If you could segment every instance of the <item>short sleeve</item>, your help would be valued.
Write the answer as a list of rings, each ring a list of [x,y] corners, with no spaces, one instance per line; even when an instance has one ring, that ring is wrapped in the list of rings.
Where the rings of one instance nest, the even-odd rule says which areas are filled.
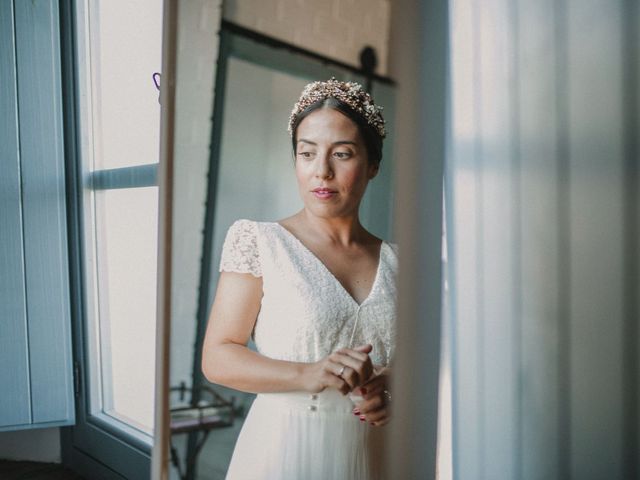
[[[243,219],[235,221],[228,229],[222,250],[219,271],[225,271],[243,273],[250,273],[258,278],[262,275],[257,238],[257,227],[254,221]]]

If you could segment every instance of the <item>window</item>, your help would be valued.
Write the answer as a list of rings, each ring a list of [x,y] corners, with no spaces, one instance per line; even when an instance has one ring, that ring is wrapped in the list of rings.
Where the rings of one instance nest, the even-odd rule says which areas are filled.
[[[77,238],[80,255],[78,286],[84,307],[76,340],[83,377],[78,425],[73,430],[72,447],[127,478],[147,478],[152,443],[154,403],[158,201],[157,170],[159,155],[160,115],[159,93],[152,76],[161,69],[162,29],[162,2],[143,0],[135,2],[116,2],[93,0],[66,1],[63,16],[75,38],[66,40],[74,44],[74,87],[65,85],[74,98],[76,157],[75,161],[78,215],[77,220]]]
[[[86,102],[80,109],[80,122],[86,126],[83,136],[87,140],[82,151],[83,176],[86,180],[84,199],[84,216],[85,251],[93,253],[86,257],[86,279],[94,285],[87,292],[94,307],[87,314],[89,360],[91,367],[91,413],[104,413],[151,436],[153,423],[153,389],[154,369],[158,192],[155,176],[159,152],[160,105],[152,74],[160,70],[162,10],[158,2],[147,0],[140,2],[89,2],[87,6],[86,66],[88,71],[80,88],[86,92]]]

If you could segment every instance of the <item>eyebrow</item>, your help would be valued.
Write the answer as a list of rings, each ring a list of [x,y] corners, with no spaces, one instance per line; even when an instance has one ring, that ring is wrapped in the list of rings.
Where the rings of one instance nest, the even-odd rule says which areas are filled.
[[[343,144],[356,145],[356,142],[347,140],[342,140],[334,142],[333,141],[332,145],[341,145]],[[303,142],[312,145],[317,145],[317,143],[306,139],[300,139],[299,138],[298,143]]]

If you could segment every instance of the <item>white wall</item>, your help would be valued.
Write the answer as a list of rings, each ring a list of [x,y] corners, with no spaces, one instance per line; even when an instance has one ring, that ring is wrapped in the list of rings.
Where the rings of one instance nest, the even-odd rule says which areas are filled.
[[[371,46],[376,50],[379,65],[376,72],[386,76],[388,69],[390,10],[391,0],[275,0],[271,1],[257,0],[229,0],[224,3],[223,17],[227,20],[245,27],[285,41],[292,44],[355,66],[360,66],[359,55],[364,46]]]

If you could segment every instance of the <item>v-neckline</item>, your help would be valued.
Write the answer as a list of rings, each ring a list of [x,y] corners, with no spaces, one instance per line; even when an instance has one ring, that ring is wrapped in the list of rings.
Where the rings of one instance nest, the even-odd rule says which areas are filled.
[[[370,291],[363,301],[359,304],[357,301],[341,282],[318,256],[314,253],[296,236],[290,231],[278,222],[271,222],[276,225],[301,246],[324,270],[333,279],[340,289],[350,300],[354,304],[359,308],[369,301],[373,295],[378,284],[383,261],[383,250],[385,247],[386,242],[382,240],[380,245],[378,263],[375,276]]]

